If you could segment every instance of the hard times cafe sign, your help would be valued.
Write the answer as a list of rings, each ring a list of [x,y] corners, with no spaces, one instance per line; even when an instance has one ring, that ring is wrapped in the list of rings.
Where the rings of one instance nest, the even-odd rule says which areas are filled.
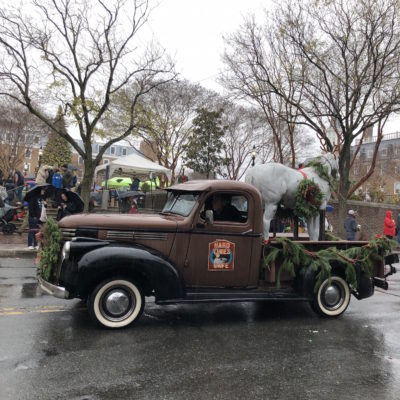
[[[208,269],[210,271],[221,271],[234,270],[234,264],[235,244],[226,240],[218,239],[213,242],[209,243]]]

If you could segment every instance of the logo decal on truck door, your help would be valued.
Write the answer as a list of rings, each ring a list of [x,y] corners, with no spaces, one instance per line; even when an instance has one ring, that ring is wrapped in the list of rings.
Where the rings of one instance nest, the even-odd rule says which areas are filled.
[[[225,271],[234,270],[234,262],[235,244],[226,240],[218,239],[213,242],[209,243],[208,269],[210,271]]]

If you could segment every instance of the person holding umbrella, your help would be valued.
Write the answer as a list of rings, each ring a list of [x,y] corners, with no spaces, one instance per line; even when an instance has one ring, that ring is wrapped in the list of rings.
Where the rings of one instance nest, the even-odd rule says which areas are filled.
[[[29,214],[28,219],[29,230],[28,235],[28,249],[32,250],[34,249],[38,249],[38,244],[35,236],[39,229],[43,221],[40,220],[44,212],[47,205],[45,198],[46,189],[50,184],[43,184],[37,186],[30,190],[26,194],[25,199],[28,203],[28,210]]]
[[[57,215],[56,220],[59,221],[63,218],[69,215],[75,214],[83,211],[83,207],[84,205],[83,201],[77,193],[71,191],[63,190],[61,194],[61,203],[58,207],[58,211]]]

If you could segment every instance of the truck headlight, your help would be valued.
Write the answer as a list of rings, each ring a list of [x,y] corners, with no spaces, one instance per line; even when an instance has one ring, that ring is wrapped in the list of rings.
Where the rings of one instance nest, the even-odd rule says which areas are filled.
[[[66,241],[62,249],[62,260],[69,259],[70,251],[70,241]]]

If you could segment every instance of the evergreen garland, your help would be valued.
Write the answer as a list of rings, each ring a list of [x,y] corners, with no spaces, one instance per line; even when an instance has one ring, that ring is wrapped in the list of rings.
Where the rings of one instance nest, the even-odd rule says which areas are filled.
[[[39,253],[40,257],[39,267],[39,273],[45,280],[49,280],[51,273],[54,269],[57,264],[60,250],[62,243],[62,233],[55,220],[51,218],[48,218],[42,229],[43,237]]]
[[[306,164],[306,167],[313,167],[315,171],[319,177],[327,182],[328,182],[330,190],[333,193],[337,189],[336,184],[334,179],[329,172],[329,168],[325,165],[322,165],[321,161],[316,160],[312,160]]]
[[[294,211],[296,215],[301,216],[308,218],[318,214],[320,207],[322,203],[323,196],[321,191],[318,185],[312,180],[307,179],[303,179],[299,184],[296,191],[295,200],[295,207]]]
[[[319,287],[325,279],[330,279],[331,275],[332,264],[343,266],[345,277],[350,286],[356,289],[358,286],[356,272],[354,266],[357,265],[364,274],[369,277],[372,275],[373,269],[376,262],[381,262],[383,258],[382,254],[390,250],[394,242],[387,239],[378,237],[370,241],[367,245],[359,247],[354,247],[344,250],[339,250],[335,247],[320,250],[316,252],[312,252],[306,249],[303,244],[295,242],[287,238],[276,238],[276,243],[279,247],[272,246],[268,251],[268,255],[263,257],[263,262],[262,266],[265,270],[271,263],[279,266],[277,273],[277,287],[280,288],[280,280],[281,272],[286,271],[293,278],[310,266],[317,272],[316,281],[314,289],[316,293]]]

